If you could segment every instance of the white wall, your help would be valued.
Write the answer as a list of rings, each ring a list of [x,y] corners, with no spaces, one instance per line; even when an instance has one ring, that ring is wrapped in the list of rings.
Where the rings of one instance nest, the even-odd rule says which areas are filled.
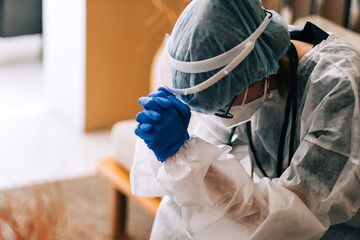
[[[49,106],[50,111],[57,115],[67,122],[82,130],[84,129],[85,121],[85,82],[86,26],[86,0],[43,0],[43,30],[44,52],[44,69],[45,91]]]

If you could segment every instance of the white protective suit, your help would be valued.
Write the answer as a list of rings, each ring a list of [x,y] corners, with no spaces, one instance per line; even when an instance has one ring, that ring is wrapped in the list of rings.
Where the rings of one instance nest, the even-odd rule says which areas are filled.
[[[297,73],[298,106],[295,144],[296,150],[289,166],[287,159],[289,139],[286,139],[284,155],[284,171],[280,178],[275,178],[275,173],[279,140],[284,117],[286,99],[278,97],[275,93],[267,95],[265,102],[252,118],[251,122],[253,143],[259,159],[269,178],[263,177],[255,165],[255,172],[262,178],[255,183],[239,162],[247,154],[242,151],[248,141],[245,127],[241,125],[236,130],[237,139],[233,143],[233,147],[224,145],[228,140],[229,130],[214,128],[210,129],[199,122],[191,133],[192,137],[172,156],[162,164],[157,161],[151,150],[146,147],[142,140],[138,140],[131,176],[132,191],[135,195],[149,197],[164,196],[156,217],[151,238],[156,240],[167,239],[227,239],[318,239],[332,226],[326,239],[336,239],[337,234],[341,234],[342,239],[355,239],[360,236],[360,214],[357,214],[360,206],[360,184],[359,177],[360,143],[359,90],[358,86],[360,77],[360,53],[355,47],[331,34],[328,38],[316,46],[299,61]]]

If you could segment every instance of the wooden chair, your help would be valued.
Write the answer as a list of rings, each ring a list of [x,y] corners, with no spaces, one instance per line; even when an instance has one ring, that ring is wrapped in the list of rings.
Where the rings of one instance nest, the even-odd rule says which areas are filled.
[[[151,198],[137,197],[131,194],[129,172],[123,167],[119,163],[116,159],[105,159],[100,162],[98,168],[100,175],[104,177],[111,185],[112,191],[112,195],[111,224],[111,236],[116,239],[124,235],[127,217],[126,218],[127,204],[127,198],[130,198],[134,200],[146,211],[154,217],[161,200],[160,198]]]
[[[134,119],[117,122],[112,128],[111,133],[111,147],[116,158],[108,158],[101,161],[98,166],[98,171],[100,175],[110,183],[112,189],[111,206],[111,224],[110,228],[112,238],[116,239],[125,235],[127,204],[127,199],[129,198],[134,200],[145,210],[151,215],[155,217],[156,212],[161,200],[160,198],[151,198],[139,197],[132,195],[129,175],[133,160],[133,156],[135,149],[136,138],[134,130],[137,123]],[[150,76],[149,91],[151,92],[157,89],[159,85],[156,76],[156,68],[162,48],[159,48],[153,60]]]

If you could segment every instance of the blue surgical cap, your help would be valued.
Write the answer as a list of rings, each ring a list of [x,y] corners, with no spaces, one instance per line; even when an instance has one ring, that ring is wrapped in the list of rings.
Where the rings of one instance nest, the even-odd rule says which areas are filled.
[[[193,0],[183,12],[177,22],[171,34],[172,41],[169,50],[170,55],[177,60],[190,62],[204,60],[214,57],[228,51],[245,40],[256,30],[266,17],[266,13],[262,7],[259,0]],[[276,12],[270,11],[273,15],[271,21],[265,30],[258,39],[252,52],[231,72],[225,77],[210,87],[197,93],[186,95],[178,95],[181,99],[197,111],[211,114],[227,105],[235,96],[244,91],[246,87],[257,81],[277,72],[279,67],[278,63],[280,59],[286,52],[290,45],[290,40],[288,28],[283,19]],[[207,80],[222,68],[207,72],[192,74],[178,71],[170,67],[170,72],[174,88],[188,88]]]

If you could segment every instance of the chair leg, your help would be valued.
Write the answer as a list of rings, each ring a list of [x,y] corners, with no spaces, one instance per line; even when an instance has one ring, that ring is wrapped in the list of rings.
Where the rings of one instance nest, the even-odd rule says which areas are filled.
[[[111,237],[114,239],[119,239],[119,238],[124,236],[125,235],[125,231],[127,214],[127,197],[115,188],[113,188],[112,191],[112,203],[111,216],[112,214],[111,223]]]

